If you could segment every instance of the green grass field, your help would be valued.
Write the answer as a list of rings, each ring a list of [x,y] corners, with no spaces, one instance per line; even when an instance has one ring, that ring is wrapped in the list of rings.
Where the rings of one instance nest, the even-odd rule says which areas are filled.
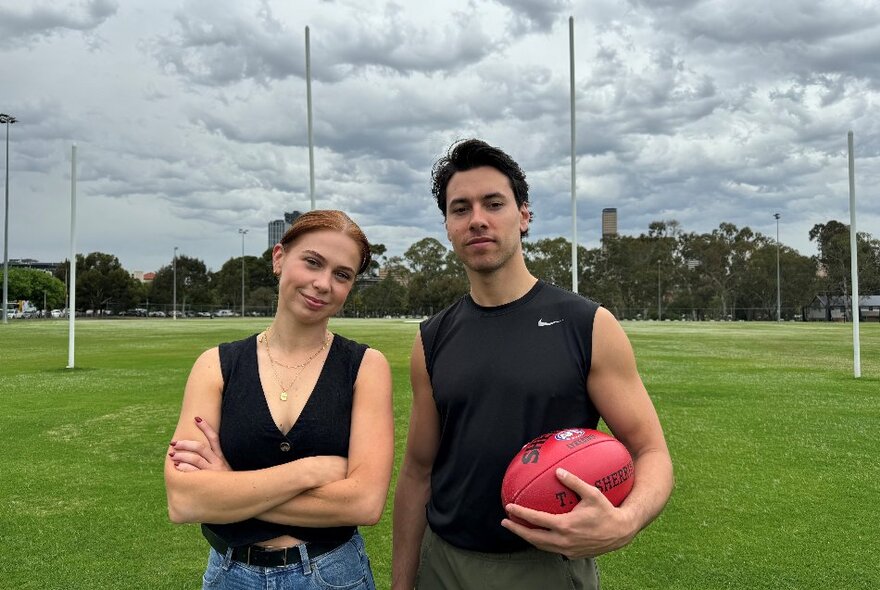
[[[861,324],[862,379],[852,378],[851,325],[749,323],[663,323],[626,323],[644,379],[661,416],[675,464],[677,487],[664,514],[629,547],[599,559],[604,589],[880,589],[880,461],[880,324]],[[77,324],[77,369],[67,369],[67,323],[59,320],[13,322],[0,328],[0,553],[0,589],[199,588],[208,549],[196,526],[174,526],[167,521],[162,474],[164,453],[177,419],[182,389],[191,364],[202,349],[261,330],[266,320],[82,321]],[[393,368],[399,465],[406,435],[409,408],[408,355],[417,324],[391,320],[333,320],[331,329],[384,351]],[[364,530],[379,589],[389,586],[391,534],[390,496],[386,515],[379,525]]]

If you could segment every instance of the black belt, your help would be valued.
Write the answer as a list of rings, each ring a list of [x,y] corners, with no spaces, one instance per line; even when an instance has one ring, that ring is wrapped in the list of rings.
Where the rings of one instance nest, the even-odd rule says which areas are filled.
[[[298,546],[278,549],[271,549],[257,545],[233,547],[231,559],[249,565],[263,567],[276,567],[299,564],[302,562]],[[203,525],[202,532],[209,544],[220,554],[225,556],[229,548],[228,544],[207,527]],[[309,558],[313,559],[330,551],[340,546],[343,543],[321,543],[307,542],[307,551]]]

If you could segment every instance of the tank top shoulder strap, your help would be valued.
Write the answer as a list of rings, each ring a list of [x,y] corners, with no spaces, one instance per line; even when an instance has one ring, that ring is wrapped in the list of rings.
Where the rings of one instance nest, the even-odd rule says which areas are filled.
[[[254,352],[257,334],[247,338],[232,342],[223,343],[218,346],[220,361],[220,367],[224,385],[223,389],[224,393],[228,385],[237,366],[246,361],[249,352]]]

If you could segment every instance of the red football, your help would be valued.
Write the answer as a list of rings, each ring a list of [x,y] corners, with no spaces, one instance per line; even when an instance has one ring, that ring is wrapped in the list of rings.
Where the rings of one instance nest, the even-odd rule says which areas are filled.
[[[571,511],[580,499],[573,491],[560,483],[554,472],[561,467],[583,480],[596,486],[614,506],[619,506],[628,495],[634,483],[634,470],[632,458],[624,445],[612,436],[593,429],[570,428],[544,434],[525,444],[509,464],[502,482],[501,497],[503,506],[511,503],[546,512],[560,514]],[[517,518],[511,519],[527,526],[533,526]]]

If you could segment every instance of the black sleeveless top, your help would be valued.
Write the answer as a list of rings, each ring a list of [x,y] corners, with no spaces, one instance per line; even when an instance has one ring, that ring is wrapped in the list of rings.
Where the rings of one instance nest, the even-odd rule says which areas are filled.
[[[253,335],[247,339],[219,345],[220,363],[224,383],[221,406],[220,442],[225,458],[233,470],[254,470],[275,466],[301,458],[320,455],[348,456],[354,383],[367,346],[335,334],[316,385],[292,429],[286,435],[280,431],[272,418],[259,378],[257,358],[257,336]],[[254,519],[228,524],[202,524],[231,546],[242,546],[267,540],[283,535],[290,535],[307,542],[341,543],[351,537],[357,527],[349,526],[318,528],[283,525]]]
[[[431,494],[427,508],[427,520],[435,534],[457,547],[482,552],[512,552],[531,546],[499,525],[505,515],[501,501],[501,484],[506,467],[523,444],[546,432],[571,427],[596,428],[600,416],[588,396],[586,384],[590,368],[593,323],[598,303],[540,281],[524,296],[510,304],[489,308],[477,305],[469,295],[421,324],[421,333],[427,368],[440,421],[440,443],[431,474]]]

